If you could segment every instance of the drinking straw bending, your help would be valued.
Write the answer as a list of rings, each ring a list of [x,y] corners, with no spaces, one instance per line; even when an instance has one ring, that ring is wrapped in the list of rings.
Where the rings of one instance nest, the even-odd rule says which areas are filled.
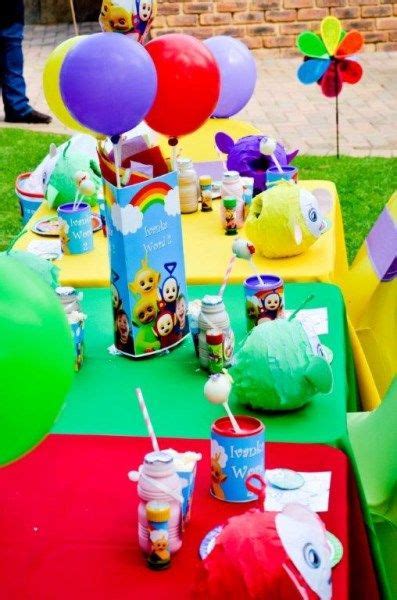
[[[149,416],[145,402],[143,396],[141,388],[136,388],[135,392],[138,400],[139,405],[145,424],[151,440],[154,452],[160,450],[158,442]]]

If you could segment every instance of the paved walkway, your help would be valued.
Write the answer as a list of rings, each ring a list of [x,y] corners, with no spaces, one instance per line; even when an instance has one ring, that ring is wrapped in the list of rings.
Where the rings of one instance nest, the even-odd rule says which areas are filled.
[[[335,150],[334,102],[322,96],[318,86],[302,86],[297,80],[295,75],[300,59],[274,58],[264,50],[255,51],[259,76],[254,98],[239,116],[250,121],[264,133],[276,137],[290,148],[300,147],[301,152],[313,154],[333,154]],[[340,100],[341,153],[360,156],[397,156],[397,53],[364,53],[359,57],[364,69],[364,76],[361,82],[354,86],[345,85]],[[47,110],[41,87],[41,74],[46,57],[56,45],[74,34],[72,25],[42,26],[26,26],[25,39],[25,74],[32,105],[40,110]],[[33,129],[45,131],[64,132],[63,126],[55,120],[50,126],[38,126]],[[85,23],[80,26],[80,34],[99,30],[97,23]]]

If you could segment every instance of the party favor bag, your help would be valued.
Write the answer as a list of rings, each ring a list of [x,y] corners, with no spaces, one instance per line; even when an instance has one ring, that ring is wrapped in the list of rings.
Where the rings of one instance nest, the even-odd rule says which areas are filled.
[[[121,188],[117,188],[104,179],[104,192],[111,272],[111,287],[114,321],[115,345],[123,354],[139,357],[155,354],[179,344],[188,333],[187,298],[179,198],[176,172],[170,172],[151,180]]]

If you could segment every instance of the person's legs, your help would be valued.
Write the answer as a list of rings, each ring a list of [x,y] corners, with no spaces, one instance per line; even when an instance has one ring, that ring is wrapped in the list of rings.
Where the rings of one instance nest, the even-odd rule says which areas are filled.
[[[23,30],[23,23],[14,23],[8,27],[0,30],[1,48],[1,64],[0,62],[2,92],[4,107],[6,118],[17,116],[23,117],[32,111],[26,93],[26,85],[23,76],[23,54],[22,50]]]

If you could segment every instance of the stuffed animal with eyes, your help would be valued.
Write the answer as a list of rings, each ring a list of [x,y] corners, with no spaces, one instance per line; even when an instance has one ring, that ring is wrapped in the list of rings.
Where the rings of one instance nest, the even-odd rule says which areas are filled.
[[[285,411],[297,409],[310,402],[318,392],[327,393],[331,391],[333,383],[332,371],[324,355],[324,351],[316,334],[307,327],[307,331],[300,321],[279,318],[261,323],[252,329],[244,344],[235,357],[235,363],[229,371],[234,381],[233,388],[233,397],[242,404],[255,410],[274,411]]]
[[[280,181],[276,185],[256,196],[252,202],[245,226],[246,233],[258,252],[268,258],[279,258],[299,255],[307,250],[329,227],[324,215],[328,213],[332,204],[331,194],[326,189],[316,189],[310,192],[294,182],[288,181]]]
[[[332,580],[330,554],[324,525],[319,516],[308,508],[298,504],[287,504],[280,513],[262,512],[257,509],[252,509],[242,515],[231,517],[217,537],[213,548],[200,566],[192,595],[195,600],[218,600],[223,598],[255,600],[330,600],[332,596]]]
[[[88,154],[81,152],[74,148],[71,139],[62,149],[61,151],[57,150],[55,156],[56,160],[44,189],[45,197],[50,207],[54,209],[65,203],[73,203],[77,192],[85,201],[92,206],[96,206],[98,194],[102,189],[102,182],[101,175],[97,161],[91,158]]]
[[[222,153],[227,154],[227,169],[236,171],[242,176],[254,178],[254,193],[258,194],[266,188],[266,170],[270,167],[276,166],[272,157],[268,152],[263,153],[263,149],[269,139],[266,135],[252,135],[241,138],[235,142],[229,135],[223,132],[218,132],[215,136],[215,143],[217,147]],[[295,157],[299,153],[298,149],[288,154],[283,145],[274,140],[275,146],[273,154],[281,166],[287,166]]]

